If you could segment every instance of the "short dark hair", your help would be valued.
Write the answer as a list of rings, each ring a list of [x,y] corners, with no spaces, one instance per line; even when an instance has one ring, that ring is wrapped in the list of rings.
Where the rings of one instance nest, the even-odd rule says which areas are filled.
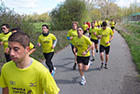
[[[103,21],[102,24],[102,26],[107,26],[107,25],[106,21]]]
[[[83,27],[80,26],[76,29],[81,28],[84,32]]]
[[[18,27],[14,27],[16,28],[12,28],[11,31],[17,30],[17,31],[21,29]]]
[[[6,28],[10,28],[9,24],[2,24],[2,26],[6,26]]]
[[[48,30],[49,28],[49,26],[45,24],[41,26],[44,27],[45,26]]]
[[[23,32],[20,31],[18,32],[16,32],[11,35],[8,40],[8,42],[17,42],[25,48],[28,46],[29,46],[30,40],[30,39],[29,35],[25,33],[22,31]]]

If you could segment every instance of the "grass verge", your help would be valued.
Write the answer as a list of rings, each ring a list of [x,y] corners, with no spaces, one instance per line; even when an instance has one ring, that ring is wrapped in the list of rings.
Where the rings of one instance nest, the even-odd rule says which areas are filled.
[[[129,46],[130,50],[133,60],[136,65],[136,67],[138,71],[139,75],[140,73],[140,31],[139,33],[140,29],[140,25],[134,25],[129,23],[124,25],[123,24],[116,27],[122,27],[126,29],[127,30],[122,30],[121,28],[121,30],[118,28],[116,28],[120,34],[124,37]]]

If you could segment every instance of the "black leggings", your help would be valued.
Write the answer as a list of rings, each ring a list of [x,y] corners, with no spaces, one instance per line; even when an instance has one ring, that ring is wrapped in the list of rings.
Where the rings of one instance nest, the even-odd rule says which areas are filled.
[[[46,60],[46,64],[48,67],[50,72],[52,72],[53,68],[54,68],[51,60],[54,54],[54,52],[49,52],[51,53],[43,53]]]

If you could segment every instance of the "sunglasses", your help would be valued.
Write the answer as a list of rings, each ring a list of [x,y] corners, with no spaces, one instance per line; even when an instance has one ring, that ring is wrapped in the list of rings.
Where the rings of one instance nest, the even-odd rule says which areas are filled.
[[[7,28],[3,28],[1,29],[5,29]]]

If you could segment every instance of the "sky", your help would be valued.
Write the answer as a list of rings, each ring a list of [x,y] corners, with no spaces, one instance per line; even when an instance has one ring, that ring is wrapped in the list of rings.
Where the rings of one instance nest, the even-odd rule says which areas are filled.
[[[59,4],[63,3],[65,0],[2,0],[6,6],[7,7],[11,8],[9,9],[14,9],[15,12],[21,14],[21,15],[24,14],[31,14],[35,13],[40,14],[47,12],[49,12],[53,9]],[[128,0],[130,1],[126,0],[116,0],[116,2],[115,2],[118,6],[122,7],[126,6],[124,7],[129,7],[130,3],[134,3],[135,0]],[[139,2],[140,0],[136,0]]]

